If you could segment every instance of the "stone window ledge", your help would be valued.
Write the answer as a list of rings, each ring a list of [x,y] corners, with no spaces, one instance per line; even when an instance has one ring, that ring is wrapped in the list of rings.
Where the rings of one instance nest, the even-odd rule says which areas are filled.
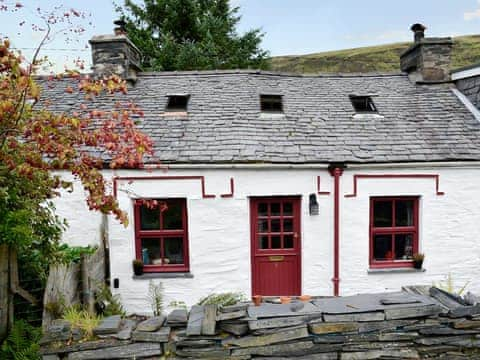
[[[426,271],[425,267],[421,269],[409,268],[372,268],[367,270],[368,275],[369,274],[380,274],[401,273],[421,273]]]
[[[131,277],[135,280],[161,279],[164,278],[164,279],[173,278],[194,278],[194,276],[192,273],[176,272],[171,272],[167,273],[145,273],[141,275],[134,275]]]

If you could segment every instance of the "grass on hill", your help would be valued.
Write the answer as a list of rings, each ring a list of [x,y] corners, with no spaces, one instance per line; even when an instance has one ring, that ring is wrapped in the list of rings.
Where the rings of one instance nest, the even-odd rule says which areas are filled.
[[[345,73],[386,72],[399,72],[399,54],[411,45],[410,43],[397,43],[384,45],[334,51],[303,55],[281,56],[271,58],[272,70],[277,71],[297,73]],[[452,69],[454,69],[480,62],[480,35],[469,35],[454,38],[452,61]]]

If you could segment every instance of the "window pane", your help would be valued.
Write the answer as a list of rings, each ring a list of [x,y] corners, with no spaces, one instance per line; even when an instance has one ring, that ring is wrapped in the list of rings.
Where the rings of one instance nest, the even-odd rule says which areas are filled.
[[[142,259],[145,265],[161,265],[160,239],[156,238],[144,238],[141,240],[142,248]]]
[[[268,220],[258,220],[258,232],[268,232]]]
[[[268,216],[268,204],[264,203],[259,203],[258,206],[258,215],[261,216]]]
[[[414,215],[414,200],[395,200],[395,215],[396,219],[395,220],[396,226],[414,226],[414,221],[413,217]]]
[[[293,214],[293,204],[290,202],[287,202],[283,203],[283,215],[286,216],[292,216]]]
[[[375,235],[374,238],[374,250],[373,248],[374,255],[374,259],[377,260],[392,260],[393,258],[392,247],[392,236],[390,235]]]
[[[293,235],[284,235],[284,248],[292,248],[294,247],[293,243],[294,245],[293,239]]]
[[[271,247],[273,249],[280,249],[281,247],[281,240],[280,236],[272,236],[271,241],[272,242]]]
[[[280,203],[271,203],[271,216],[280,216]]]
[[[259,241],[259,248],[262,249],[267,249],[269,248],[268,243],[268,236],[266,235],[261,235]]]
[[[293,232],[293,219],[284,219],[283,222],[283,231],[286,232]]]
[[[392,227],[392,201],[374,201],[374,227]]]
[[[272,219],[271,222],[271,232],[280,232],[280,219]]]
[[[413,234],[395,234],[395,260],[411,260],[413,253]]]
[[[179,230],[183,229],[182,203],[174,201],[167,201],[168,210],[162,212],[163,222],[163,229],[168,230]]]
[[[164,265],[173,264],[184,264],[183,243],[183,238],[179,237],[177,238],[164,238]]]
[[[158,207],[154,209],[150,209],[143,205],[140,210],[140,221],[141,229],[144,230],[156,230],[160,229],[160,210]]]

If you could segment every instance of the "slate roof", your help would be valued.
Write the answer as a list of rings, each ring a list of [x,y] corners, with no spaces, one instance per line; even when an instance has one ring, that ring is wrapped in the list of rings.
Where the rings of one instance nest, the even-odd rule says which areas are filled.
[[[158,158],[164,163],[219,163],[242,162],[280,163],[328,163],[332,162],[365,163],[480,160],[480,124],[452,91],[452,84],[423,85],[413,84],[405,74],[333,75],[306,76],[253,71],[213,71],[207,72],[182,72],[140,73],[137,81],[126,96],[145,110],[145,118],[140,127],[153,138]],[[380,116],[356,116],[349,98],[351,94],[372,96]],[[188,116],[174,116],[165,113],[167,94],[190,94]],[[260,113],[259,94],[283,94],[284,115]],[[68,110],[75,106],[77,98],[62,91],[61,86],[51,89],[45,88],[45,95],[54,101],[56,110]],[[100,100],[99,107],[111,107],[111,100]]]

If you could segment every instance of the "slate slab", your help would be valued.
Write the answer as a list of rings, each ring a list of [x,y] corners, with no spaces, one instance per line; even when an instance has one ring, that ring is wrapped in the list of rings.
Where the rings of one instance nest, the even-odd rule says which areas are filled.
[[[341,354],[341,360],[368,360],[385,358],[390,359],[390,358],[397,359],[418,359],[419,355],[417,351],[413,349],[397,349],[395,350],[376,350],[356,352],[346,352]]]
[[[159,316],[153,317],[139,323],[137,326],[136,330],[139,331],[152,332],[156,331],[162,327],[165,322],[166,318],[164,314]]]
[[[92,350],[70,353],[67,358],[69,360],[88,360],[109,359],[138,358],[152,356],[158,356],[162,355],[162,349],[160,343],[136,343],[127,345],[96,350]]]
[[[422,329],[419,330],[419,333],[423,335],[433,336],[450,335],[467,335],[476,334],[480,333],[480,331],[478,330],[470,330],[456,329],[445,326],[436,326],[438,327],[433,327]]]
[[[292,326],[305,324],[308,319],[306,316],[299,316],[295,317],[284,317],[268,318],[257,320],[252,320],[248,321],[248,325],[250,330],[254,330],[272,328],[279,328],[288,327]]]
[[[312,303],[305,303],[301,309],[297,309],[295,303],[287,304],[278,304],[262,303],[261,306],[250,306],[248,309],[248,314],[251,318],[256,319],[275,317],[295,316],[320,313],[320,309]]]
[[[306,325],[303,326],[295,327],[277,331],[276,333],[267,335],[259,336],[248,336],[241,338],[237,339],[229,338],[222,341],[222,344],[228,346],[228,345],[242,347],[248,347],[261,346],[273,344],[298,339],[305,338],[309,336]]]
[[[351,296],[332,298],[317,299],[312,302],[324,313],[335,314],[362,313],[383,311],[387,309],[418,307],[420,303],[422,305],[432,305],[436,303],[429,297],[421,295],[404,292],[393,292],[391,293],[363,294]],[[382,303],[391,303],[387,305]]]
[[[121,340],[129,340],[131,337],[132,333],[138,323],[135,320],[127,319],[124,320],[123,320],[119,330],[116,334],[112,335],[112,337]]]
[[[382,312],[370,312],[366,313],[358,313],[336,314],[323,314],[323,318],[325,322],[364,322],[377,321],[381,321],[385,320],[385,314]]]
[[[200,335],[201,335],[202,329],[202,324],[204,316],[204,307],[199,305],[194,305],[191,309],[189,314],[187,327],[186,332],[187,336]]]
[[[419,306],[408,308],[403,308],[385,309],[385,318],[388,320],[402,319],[413,318],[418,318],[437,315],[441,313],[442,309],[437,305],[428,305],[424,306]]]
[[[119,331],[121,323],[122,320],[120,315],[113,315],[115,316],[110,316],[102,319],[100,323],[93,331],[94,335],[99,335],[116,333]]]
[[[224,306],[220,307],[219,311],[224,313],[231,312],[241,311],[245,311],[248,309],[249,305],[248,303],[239,303],[234,305]]]
[[[309,329],[311,333],[319,335],[333,333],[358,332],[358,323],[354,322],[343,322],[337,323],[327,322],[329,323],[321,322],[317,323],[309,323]]]
[[[231,354],[235,356],[244,355],[261,356],[262,358],[271,356],[280,357],[296,358],[300,356],[312,355],[318,353],[327,353],[341,350],[341,345],[337,344],[333,345],[315,344],[310,341],[296,341],[289,343],[245,348],[233,349]]]
[[[41,355],[56,354],[64,354],[72,352],[76,352],[88,350],[100,349],[105,348],[116,347],[130,344],[130,341],[120,341],[115,339],[106,339],[84,342],[73,343],[70,345],[63,344],[62,346],[55,346],[43,348],[39,351]]]
[[[205,305],[204,310],[204,318],[203,316],[201,327],[201,331],[202,335],[215,335],[216,322],[217,306],[218,305],[212,304],[207,304],[209,305]]]
[[[247,311],[245,310],[238,310],[240,311],[228,312],[223,312],[217,313],[216,320],[218,321],[222,321],[236,319],[242,318],[247,316]]]
[[[480,328],[480,320],[473,320],[459,319],[461,320],[457,320],[452,323],[452,326],[457,329],[469,329]]]
[[[303,356],[296,357],[295,356],[296,360],[337,360],[338,356],[336,352],[334,353],[322,353],[314,354]],[[262,360],[291,360],[291,358],[289,357],[262,357]]]
[[[460,296],[453,294],[447,292],[441,289],[435,287],[431,287],[429,290],[430,297],[431,296],[437,300],[444,306],[450,310],[456,309],[458,307],[468,305]]]
[[[167,317],[167,325],[172,326],[179,326],[186,325],[187,323],[188,317],[188,313],[186,309],[174,309]]]
[[[474,317],[472,316],[480,315],[480,304],[476,304],[478,305],[468,306],[460,306],[453,309],[448,312],[448,317],[451,318]]]
[[[219,325],[220,329],[231,334],[238,336],[242,336],[246,334],[248,332],[249,328],[247,323],[239,323],[221,322]]]
[[[132,339],[133,341],[144,342],[149,342],[164,343],[168,342],[170,333],[170,327],[163,327],[156,331],[152,332],[148,331],[141,331],[137,330],[132,333]]]

